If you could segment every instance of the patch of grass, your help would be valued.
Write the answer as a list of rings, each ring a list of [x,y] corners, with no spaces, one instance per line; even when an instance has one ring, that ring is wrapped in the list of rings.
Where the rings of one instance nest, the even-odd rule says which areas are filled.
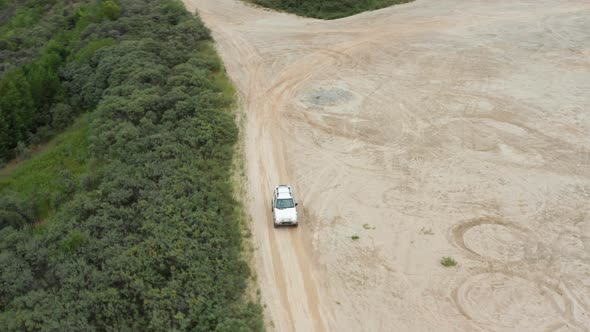
[[[45,218],[53,212],[57,200],[61,200],[74,191],[78,184],[81,175],[87,171],[88,149],[88,118],[85,114],[77,120],[70,128],[47,143],[47,147],[29,159],[21,162],[13,167],[5,173],[0,173],[0,193],[9,192],[14,192],[23,199],[35,201],[37,208],[37,217],[41,219]]]
[[[85,240],[86,236],[78,230],[72,230],[60,243],[59,247],[62,252],[70,254],[75,252],[81,245],[84,240]]]
[[[361,238],[356,234],[352,235],[351,238],[353,240],[357,240]]]
[[[443,257],[440,262],[441,264],[442,265],[446,267],[452,267],[457,265],[457,263],[454,258],[450,257]]]
[[[226,74],[224,67],[222,65],[222,61],[217,54],[215,48],[213,41],[203,41],[205,42],[200,42],[198,47],[199,57],[206,63],[208,67],[212,69],[212,75],[211,79],[213,83],[220,92],[224,99],[232,101],[228,108],[233,111],[236,107],[236,91],[234,86],[229,78]]]
[[[373,226],[371,226],[368,224],[363,224],[363,228],[369,230],[373,230],[377,228]]]

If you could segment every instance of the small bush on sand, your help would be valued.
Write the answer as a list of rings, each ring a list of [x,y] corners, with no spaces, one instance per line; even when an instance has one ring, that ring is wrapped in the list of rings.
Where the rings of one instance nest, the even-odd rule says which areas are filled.
[[[457,265],[457,263],[454,258],[450,257],[443,257],[441,260],[441,265],[445,266],[446,267],[451,267]]]

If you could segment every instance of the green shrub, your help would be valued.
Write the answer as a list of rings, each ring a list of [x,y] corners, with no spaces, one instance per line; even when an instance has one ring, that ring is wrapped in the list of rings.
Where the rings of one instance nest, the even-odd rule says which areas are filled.
[[[105,38],[99,39],[89,41],[83,48],[79,50],[73,55],[71,60],[84,63],[88,63],[94,55],[98,50],[115,44],[115,41],[111,38]]]
[[[30,156],[30,150],[24,142],[20,141],[17,144],[16,149],[15,147],[17,157],[22,160],[28,159]]]
[[[0,229],[7,227],[20,228],[26,225],[30,225],[34,223],[35,208],[33,204],[30,200],[23,199],[13,192],[6,192],[2,195],[0,195]]]
[[[267,7],[291,12],[299,15],[325,19],[333,19],[340,18],[356,14],[365,11],[378,9],[397,4],[406,3],[414,0],[246,0],[256,4]]]
[[[57,103],[51,108],[50,113],[52,121],[51,123],[51,127],[56,130],[63,130],[69,126],[72,122],[75,116],[75,112],[70,105],[62,103]]]
[[[98,13],[98,17],[101,18],[106,18],[110,20],[115,20],[119,18],[121,14],[121,9],[120,7],[115,1],[111,0],[102,0],[99,7]]]
[[[457,263],[454,258],[450,257],[443,257],[441,260],[441,265],[443,265],[445,267],[451,267],[457,265]]]
[[[15,14],[9,23],[11,28],[26,28],[32,26],[39,21],[41,17],[42,11],[41,7],[22,7],[17,10]]]
[[[34,105],[34,110],[32,126],[32,129],[48,123],[47,119],[44,120],[44,115],[53,102],[55,97],[58,95],[61,89],[61,85],[60,80],[57,74],[57,67],[53,68],[54,67],[51,63],[50,56],[46,57],[29,65],[24,66],[25,75],[28,82],[32,100]]]
[[[0,157],[13,157],[12,149],[16,147],[17,142],[22,141],[26,141],[27,136],[33,124],[34,114],[34,102],[31,95],[29,83],[21,69],[16,69],[4,74],[0,80],[0,121],[3,125],[3,129],[0,133]]]
[[[62,252],[71,254],[75,252],[82,244],[87,237],[78,230],[72,230],[60,243],[59,247]]]

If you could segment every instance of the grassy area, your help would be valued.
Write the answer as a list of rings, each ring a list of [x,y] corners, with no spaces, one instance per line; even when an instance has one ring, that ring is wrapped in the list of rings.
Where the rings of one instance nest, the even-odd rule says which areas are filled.
[[[289,12],[302,16],[324,19],[335,19],[354,15],[366,11],[374,10],[398,4],[408,3],[414,0],[245,0],[249,2],[266,7]]]
[[[84,114],[71,127],[47,143],[29,159],[10,165],[4,170],[0,170],[0,194],[12,192],[22,199],[35,201],[37,206],[36,218],[43,219],[53,212],[57,204],[73,193],[78,185],[80,176],[87,171],[88,153],[88,116]]]
[[[228,105],[227,109],[233,111],[236,105],[235,102],[236,91],[234,86],[227,76],[224,69],[220,64],[222,63],[215,49],[215,44],[211,41],[200,42],[197,48],[200,57],[206,60],[213,68],[211,79],[213,83],[221,94],[223,99],[233,101]]]

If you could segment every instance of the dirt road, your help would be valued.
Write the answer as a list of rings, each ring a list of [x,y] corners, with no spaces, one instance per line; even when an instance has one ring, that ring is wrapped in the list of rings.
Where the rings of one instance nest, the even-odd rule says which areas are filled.
[[[212,31],[229,74],[239,90],[246,121],[246,152],[248,165],[249,207],[253,220],[257,273],[271,331],[478,331],[589,331],[590,319],[590,1],[543,1],[425,0],[329,22],[303,18],[252,7],[233,0],[183,0],[191,11],[197,9]],[[294,184],[304,214],[299,229],[272,229],[269,203],[272,186],[281,183]],[[446,269],[439,263],[442,256],[453,256],[459,265]]]

